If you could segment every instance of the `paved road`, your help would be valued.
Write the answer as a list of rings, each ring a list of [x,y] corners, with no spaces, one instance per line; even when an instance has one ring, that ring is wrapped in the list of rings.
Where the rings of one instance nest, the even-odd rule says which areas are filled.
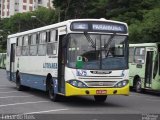
[[[65,96],[61,102],[53,102],[49,100],[47,95],[43,92],[35,90],[23,91],[17,91],[15,87],[15,84],[11,83],[6,79],[6,75],[5,70],[0,69],[0,114],[40,114],[38,113],[45,114],[97,114],[148,114],[160,114],[160,96],[158,95],[153,95],[148,93],[146,94],[140,94],[132,92],[131,91],[130,96],[109,96],[105,103],[95,103],[93,97],[77,97],[65,98]]]

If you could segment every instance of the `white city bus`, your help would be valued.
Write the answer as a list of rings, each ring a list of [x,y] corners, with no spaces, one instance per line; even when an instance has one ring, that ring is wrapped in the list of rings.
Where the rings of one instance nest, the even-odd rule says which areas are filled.
[[[49,96],[51,100],[56,101],[60,99],[59,95],[68,96],[75,96],[90,95],[94,96],[96,102],[104,102],[108,95],[129,95],[128,68],[128,28],[126,23],[116,21],[101,19],[76,19],[74,20],[69,20],[51,25],[15,34],[8,36],[7,47],[7,61],[6,67],[8,79],[15,82],[18,90],[22,90],[27,87],[41,90],[49,92]]]

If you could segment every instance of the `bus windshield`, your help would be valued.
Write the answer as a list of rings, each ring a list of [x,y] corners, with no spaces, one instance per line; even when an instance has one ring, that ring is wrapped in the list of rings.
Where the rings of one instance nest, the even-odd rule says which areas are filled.
[[[83,62],[82,70],[83,69],[88,69],[93,70],[91,69],[102,70],[111,70],[116,69],[116,70],[120,69],[124,69],[127,68],[127,44],[126,39],[127,41],[127,36],[118,35],[114,34],[109,35],[103,34],[78,33],[74,34],[70,34],[68,38],[67,57],[67,66],[72,68],[76,68],[76,63],[78,59],[78,57],[81,57]]]

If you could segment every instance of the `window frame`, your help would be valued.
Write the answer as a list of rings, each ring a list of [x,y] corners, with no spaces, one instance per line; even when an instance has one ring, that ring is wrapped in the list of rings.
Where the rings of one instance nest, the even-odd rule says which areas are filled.
[[[134,47],[129,47],[129,63],[133,63],[134,63],[134,58],[135,54],[134,56],[135,51],[135,47]],[[132,48],[133,50],[133,54],[132,55],[130,53],[130,49]],[[130,62],[130,57],[131,55],[132,56],[132,61]]]
[[[29,56],[29,35],[25,35],[23,36],[22,37],[22,44],[21,55],[24,56]],[[26,43],[28,44],[25,44],[25,37],[27,37],[27,42]],[[27,52],[24,52],[24,48],[26,51]],[[24,55],[24,53],[25,53],[25,54]]]
[[[38,47],[37,43],[38,39],[37,41],[38,36],[37,38],[38,34],[39,33],[32,33],[34,34],[30,34],[30,38],[29,51],[29,56],[37,56],[38,51]],[[34,46],[36,47],[35,51],[37,52],[35,54],[31,54],[31,47],[35,47]],[[33,43],[33,41],[34,41],[34,42]]]
[[[40,56],[46,56],[47,52],[47,30],[43,31],[42,31],[38,33],[38,40],[37,43],[38,41],[37,45],[38,45],[37,51],[37,55]],[[45,50],[43,55],[42,53],[41,55],[40,50],[40,46],[45,46],[45,49],[42,50]],[[43,35],[45,32],[45,39],[43,42]],[[42,39],[42,43],[41,41]]]
[[[47,38],[47,44],[46,53],[48,56],[51,55],[57,55],[58,52],[57,47],[58,49],[58,38],[57,40],[58,36],[57,32],[59,32],[55,29],[51,29],[46,33],[48,33],[47,36],[48,40]],[[52,50],[52,54],[49,54],[49,46],[48,48],[49,44],[52,44],[53,48]],[[54,38],[51,42],[52,35],[54,35]],[[52,34],[53,30],[55,34]],[[53,52],[55,49],[55,53]]]
[[[19,36],[16,38],[16,56],[22,56],[22,45],[23,45],[23,36]],[[19,51],[18,53],[17,51]],[[19,49],[19,50],[18,50]],[[19,53],[19,54],[18,54]]]
[[[137,64],[145,64],[146,58],[146,47],[141,46],[143,47],[139,46],[137,47],[135,47],[134,50],[134,63]],[[136,57],[139,56],[143,56],[145,58],[143,60],[145,61],[142,63],[136,62]],[[137,55],[136,52],[137,49],[141,49],[144,48],[144,55]]]

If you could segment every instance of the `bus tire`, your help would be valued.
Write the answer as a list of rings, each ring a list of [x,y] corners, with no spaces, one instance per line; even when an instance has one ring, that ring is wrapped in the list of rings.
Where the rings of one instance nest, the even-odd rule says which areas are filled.
[[[54,87],[53,80],[51,78],[49,85],[48,91],[50,100],[54,102],[58,102],[59,100],[59,95],[54,93]]]
[[[135,90],[137,93],[141,93],[142,91],[141,82],[140,78],[138,81],[137,79],[135,86]]]
[[[96,95],[94,96],[95,102],[105,102],[107,98],[107,95],[101,95],[103,96]]]
[[[16,88],[19,92],[20,91],[24,90],[24,86],[21,85],[21,81],[19,73],[20,72],[16,73]]]

